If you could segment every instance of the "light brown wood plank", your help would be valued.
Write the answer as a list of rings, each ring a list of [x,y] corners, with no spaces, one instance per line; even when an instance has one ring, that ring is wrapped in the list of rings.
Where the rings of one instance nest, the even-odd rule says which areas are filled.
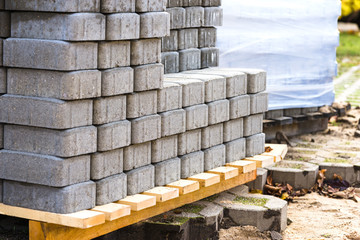
[[[160,214],[176,208],[199,200],[224,191],[256,179],[256,171],[252,171],[244,174],[240,174],[237,176],[228,180],[215,184],[205,188],[201,188],[197,191],[182,195],[177,198],[164,202],[159,202],[154,206],[141,211],[133,212],[128,216],[87,229],[82,229],[46,223],[41,223],[30,221],[30,233],[34,229],[36,230],[36,234],[30,234],[30,240],[46,239],[47,240],[60,240],[69,239],[86,240],[98,237],[121,228]]]
[[[239,172],[238,168],[230,167],[219,167],[208,171],[208,173],[220,174],[219,175],[221,176],[221,180],[227,180],[236,176],[240,173]]]
[[[130,206],[132,211],[139,211],[156,205],[156,197],[154,196],[145,195],[141,194],[137,194],[129,196],[128,196],[125,198],[116,202],[121,204],[128,205]]]
[[[244,160],[248,161],[252,161],[256,162],[256,167],[259,168],[263,168],[270,165],[274,164],[274,157],[272,156],[256,155],[257,156],[249,157],[245,158]]]
[[[226,166],[228,166],[238,168],[240,174],[241,173],[245,173],[250,172],[254,170],[256,170],[256,163],[252,161],[240,160],[236,161],[230,163],[227,163]]]
[[[178,188],[179,190],[179,194],[181,195],[186,194],[199,190],[200,186],[198,181],[195,181],[182,179],[180,180],[166,185],[169,187]]]
[[[169,200],[175,198],[179,197],[179,190],[178,188],[162,187],[156,187],[152,189],[144,192],[143,193],[143,194],[153,196],[155,196],[157,202],[164,202]]]
[[[196,175],[195,175],[188,178],[190,180],[198,181],[199,182],[201,187],[207,187],[215,184],[220,182],[220,177],[218,174],[208,173],[201,173]]]
[[[91,209],[92,211],[101,212],[105,214],[105,220],[108,221],[112,221],[119,218],[129,215],[130,215],[131,211],[131,207],[128,205],[119,204],[115,203],[110,203],[105,205],[99,206],[94,207],[96,208]]]

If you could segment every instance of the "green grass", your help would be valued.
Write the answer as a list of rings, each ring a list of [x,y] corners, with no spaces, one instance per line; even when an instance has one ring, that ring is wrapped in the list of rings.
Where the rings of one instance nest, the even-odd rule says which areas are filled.
[[[196,204],[189,204],[182,206],[180,209],[185,212],[189,213],[193,213],[198,214],[202,209],[203,211],[204,207],[200,205]]]
[[[323,161],[329,163],[351,163],[351,161],[347,159],[335,158],[327,158]]]
[[[352,67],[360,64],[360,36],[355,34],[345,33],[340,33],[340,41],[339,46],[337,49],[338,74],[338,76],[340,76],[345,72],[347,71]]]
[[[302,169],[304,166],[301,164],[294,163],[290,163],[278,162],[280,163],[276,163],[274,167],[288,168],[297,169]],[[300,161],[304,161],[304,159],[300,158],[301,159],[297,159]]]
[[[235,203],[239,203],[245,205],[261,206],[265,206],[265,205],[268,201],[268,199],[264,198],[257,198],[245,197],[241,197],[237,196],[233,201]]]

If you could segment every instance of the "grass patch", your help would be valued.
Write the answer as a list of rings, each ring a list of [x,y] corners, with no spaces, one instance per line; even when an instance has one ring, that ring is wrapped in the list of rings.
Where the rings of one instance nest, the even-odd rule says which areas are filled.
[[[171,216],[166,215],[162,215],[162,216],[157,217],[154,219],[153,219],[149,221],[156,224],[173,225],[181,225],[187,222],[190,218],[185,217]]]
[[[338,57],[347,56],[359,56],[360,50],[360,38],[359,36],[355,34],[345,33],[340,33],[340,43],[338,48],[337,49],[337,55]]]
[[[198,214],[200,212],[204,209],[204,206],[203,206],[196,204],[189,204],[182,206],[180,209],[185,212],[190,213]]]
[[[245,197],[241,197],[237,196],[233,201],[235,203],[239,203],[245,205],[261,206],[265,206],[265,205],[268,201],[268,199],[264,198],[255,198]]]
[[[329,163],[349,163],[350,165],[351,161],[347,159],[335,158],[326,158],[324,161],[324,162]]]
[[[280,163],[276,163],[274,167],[290,168],[295,169],[302,169],[305,167],[301,164],[295,163],[290,163],[278,162]],[[300,158],[298,158],[300,162],[301,161]]]
[[[317,151],[313,150],[301,150],[295,149],[295,152],[298,153],[304,154],[313,155],[317,153]]]
[[[344,153],[336,152],[335,154],[336,158],[346,158],[344,159],[351,158],[356,158],[357,156],[357,154],[353,153]]]
[[[208,197],[204,199],[204,200],[212,202],[219,196],[219,194],[215,194],[213,195]]]

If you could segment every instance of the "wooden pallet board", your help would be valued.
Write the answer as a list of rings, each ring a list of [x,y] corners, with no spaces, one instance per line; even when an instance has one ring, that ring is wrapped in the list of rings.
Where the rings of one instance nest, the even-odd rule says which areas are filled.
[[[93,211],[87,210],[77,212],[69,214],[62,214],[47,212],[36,210],[19,207],[11,206],[0,203],[0,214],[33,220],[38,221],[46,222],[48,223],[61,225],[78,228],[88,228],[105,223],[105,214],[100,212]]]
[[[169,187],[173,187],[178,189],[179,190],[179,194],[182,195],[186,194],[199,190],[200,186],[199,182],[197,181],[188,180],[184,179],[182,179],[180,180],[166,185]]]
[[[207,187],[215,184],[220,182],[220,176],[219,174],[207,173],[202,173],[195,175],[188,178],[188,180],[198,181],[201,187]]]
[[[239,173],[239,172],[238,168],[230,167],[220,167],[213,169],[207,172],[209,173],[212,173],[220,175],[222,181],[223,180],[227,180],[231,178],[236,177]]]
[[[73,239],[82,240],[95,238],[124,227],[160,214],[176,208],[199,200],[224,191],[256,179],[256,170],[249,172],[240,174],[230,179],[221,181],[207,187],[203,187],[197,190],[183,194],[176,198],[163,202],[159,202],[154,206],[146,208],[140,211],[132,211],[130,215],[101,224],[90,228],[84,229],[73,227],[69,227],[57,224],[53,224],[47,222],[29,221],[30,232],[29,239],[34,240],[43,239],[41,240]],[[105,221],[105,215],[101,213],[97,213],[102,215],[104,223]],[[41,221],[46,221],[45,219]]]
[[[270,165],[274,164],[274,157],[272,156],[256,155],[252,157],[248,157],[243,160],[250,161],[254,161],[256,163],[256,167],[259,168],[263,168]]]
[[[240,160],[236,161],[230,163],[227,163],[226,166],[237,168],[238,168],[239,173],[245,173],[250,172],[254,170],[256,170],[256,163],[252,161]]]
[[[178,188],[162,187],[156,187],[152,189],[144,192],[143,194],[153,196],[155,196],[157,202],[164,202],[169,200],[175,198],[179,197],[179,190]]]
[[[267,156],[271,156],[274,158],[274,162],[278,162],[284,159],[285,156],[288,150],[288,146],[285,144],[265,144],[265,147],[271,147],[272,149],[272,151],[270,152],[266,152],[260,155]]]
[[[130,206],[132,211],[139,211],[156,205],[156,197],[142,194],[136,194],[134,195],[128,196],[125,198],[121,200],[117,201],[117,203],[128,205]]]
[[[129,215],[130,215],[131,211],[131,207],[128,205],[118,204],[114,203],[111,203],[100,206],[96,206],[95,208],[91,209],[93,211],[100,212],[105,214],[105,220],[108,221],[112,221],[119,218]]]

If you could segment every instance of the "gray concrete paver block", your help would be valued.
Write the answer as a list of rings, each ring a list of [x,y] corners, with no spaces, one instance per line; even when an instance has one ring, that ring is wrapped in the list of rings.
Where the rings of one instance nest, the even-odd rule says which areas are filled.
[[[5,38],[10,37],[11,33],[11,16],[9,11],[0,11],[0,37],[1,37]]]
[[[250,136],[256,134],[261,133],[263,129],[263,114],[254,114],[256,115],[252,115],[245,117],[244,118],[244,136]]]
[[[134,67],[134,91],[143,91],[162,88],[163,86],[164,70],[164,66],[160,63],[156,63],[158,64],[152,64],[142,65]]]
[[[157,91],[153,90],[151,91],[137,92],[127,95],[127,118],[135,118],[147,115],[153,114],[157,112]]]
[[[335,173],[336,174],[340,176],[351,184],[360,180],[360,168],[355,165],[343,163],[329,163],[321,162],[323,163],[319,163],[319,168],[322,169],[328,169],[325,173],[325,177],[328,179],[332,179]]]
[[[94,99],[93,108],[93,124],[97,125],[102,124],[123,120],[126,118],[126,96],[124,95],[120,95],[118,96],[106,97]]]
[[[141,40],[136,40],[131,42],[131,65],[140,65],[152,63],[159,63],[161,60],[161,39],[143,39]]]
[[[107,69],[121,67],[126,66],[130,66],[130,41],[108,41],[106,42],[101,42],[99,43],[98,64],[98,68],[101,69]]]
[[[254,94],[250,94],[250,113],[252,114],[263,113],[267,111],[268,109],[268,93],[266,92],[259,92],[261,93]]]
[[[69,42],[54,40],[9,38],[4,41],[4,54],[3,58],[4,62],[4,66],[12,67],[41,69],[50,70],[58,70],[65,71],[89,69],[97,69],[98,44],[94,42]]]
[[[264,186],[265,186],[268,173],[268,170],[264,168],[257,168],[257,178],[254,180],[246,184],[249,188],[249,190],[259,190],[264,191]]]
[[[221,1],[223,0],[202,0],[202,6],[221,6]]]
[[[154,164],[155,170],[155,185],[158,186],[163,186],[169,183],[179,180],[181,176],[181,161],[178,157],[163,161],[159,163]]]
[[[211,48],[201,48],[201,68],[217,67],[219,64],[219,49],[214,47],[209,47]]]
[[[137,0],[136,3],[136,12],[158,12],[165,11],[166,7],[166,0]]]
[[[160,162],[168,159],[176,157],[178,154],[178,136],[176,135],[172,135],[174,136],[170,136],[162,138],[157,139],[153,141],[152,140],[151,147],[152,147],[151,152],[151,162],[154,163]]]
[[[178,30],[178,49],[180,50],[192,48],[197,48],[198,46],[198,29],[196,28],[193,28],[189,29],[182,29]]]
[[[202,128],[201,147],[202,149],[206,149],[216,145],[224,143],[223,142],[223,123],[219,123],[221,124],[212,125],[204,128]]]
[[[228,142],[239,138],[243,137],[243,118],[238,118],[225,122],[224,123],[224,142]]]
[[[209,109],[208,105],[204,104],[200,104],[198,105],[194,105],[183,109],[186,111],[186,131],[200,128],[208,126],[209,113]]]
[[[156,114],[152,115],[150,115],[138,118],[131,120],[131,143],[134,144],[145,142],[157,139],[161,137],[161,116]]]
[[[224,166],[226,162],[226,149],[225,145],[221,144],[220,145],[214,146],[210,148],[203,150],[204,152],[204,170],[206,171],[219,167]]]
[[[140,37],[143,38],[155,38],[167,36],[170,34],[170,14],[166,12],[148,12],[140,15]]]
[[[3,202],[8,205],[27,208],[44,211],[58,213],[66,214],[88,209],[95,207],[96,195],[96,188],[95,183],[91,181],[75,184],[62,188],[58,188],[46,186],[5,180],[3,183]]]
[[[101,12],[104,13],[110,13],[129,12],[135,12],[135,4],[136,0],[101,0]]]
[[[96,187],[96,205],[100,206],[101,205],[107,204],[124,198],[127,196],[127,175],[123,173],[119,173],[121,174],[114,175],[97,181],[95,181]]]
[[[204,21],[202,26],[207,27],[218,26],[222,26],[223,22],[223,9],[219,7],[205,7],[204,10]]]
[[[209,125],[211,125],[227,121],[231,118],[230,117],[229,112],[230,104],[229,100],[225,99],[221,100],[219,100],[212,102],[208,103],[208,109],[209,117],[208,121]]]
[[[97,138],[97,129],[93,126],[82,127],[65,130],[57,130],[34,127],[21,126],[17,125],[4,125],[4,148],[9,150],[29,152],[63,157],[71,157],[96,152],[97,148],[96,146]]]
[[[98,13],[76,13],[72,14],[54,13],[26,12],[13,12],[11,15],[11,36],[17,38],[24,38],[47,39],[57,40],[78,41],[96,41],[105,40],[105,15]]]
[[[173,52],[162,52],[161,55],[161,62],[164,66],[164,73],[166,74],[171,73],[175,73],[179,72],[179,53],[175,51],[171,51]]]
[[[180,155],[181,163],[181,178],[187,178],[194,175],[204,172],[204,152],[202,151],[197,151],[181,156]]]
[[[98,126],[97,128],[98,134],[98,138],[97,147],[98,151],[107,151],[123,147],[130,145],[131,141],[131,123],[127,120],[123,120],[121,121],[113,122]]]
[[[5,7],[7,10],[24,11],[34,11],[57,12],[100,12],[100,0],[84,0],[80,1],[58,0],[47,1],[37,0],[19,0],[15,1],[11,0],[5,0]]]
[[[7,91],[7,73],[6,68],[4,68],[0,67],[0,94],[2,93],[6,93]]]
[[[239,95],[241,96],[234,97],[229,99],[230,105],[230,119],[234,119],[247,116],[250,115],[250,96],[248,95]]]
[[[111,151],[102,152],[98,152],[91,155],[91,163],[90,176],[92,180],[97,180],[113,175],[123,172],[123,150],[121,147],[120,149],[116,149]]]
[[[115,14],[110,14],[106,16],[106,40],[117,40],[138,39],[140,36],[140,17],[138,14],[134,13],[113,13]]]
[[[134,72],[133,68],[129,67],[123,67],[119,68],[115,68],[106,70],[101,72],[101,95],[104,96],[110,96],[133,92],[134,86]]]
[[[265,151],[265,134],[263,133],[259,133],[246,138],[246,156],[249,157],[256,155],[261,154]]]
[[[178,31],[176,30],[171,30],[169,36],[166,36],[162,38],[162,52],[177,51],[178,49]]]
[[[183,29],[185,26],[185,16],[186,12],[184,8],[180,7],[171,7],[173,8],[168,8],[167,7],[166,12],[170,14],[170,29]]]
[[[201,150],[201,129],[197,129],[195,130],[187,131],[184,133],[178,135],[178,155],[183,155],[197,151]]]
[[[192,49],[187,49],[179,51],[179,70],[182,71],[192,70],[201,68],[201,50],[200,50],[196,48],[190,48]]]
[[[163,84],[163,88],[159,89],[157,95],[157,112],[164,112],[176,109],[182,108],[182,86],[176,83],[168,82],[164,82]]]
[[[161,133],[162,137],[168,136],[185,132],[186,130],[186,113],[184,109],[176,109],[178,110],[174,110],[165,112],[159,114],[161,117]]]
[[[166,75],[165,76],[164,81],[173,82],[180,84],[182,87],[182,91],[183,95],[182,98],[183,102],[181,106],[186,107],[205,103],[205,84],[203,81],[195,79],[188,79],[185,77],[177,77],[176,74],[168,74]]]
[[[8,180],[37,184],[55,187],[62,187],[90,180],[90,155],[84,155],[67,159],[52,156],[5,150],[0,150],[0,165],[2,166],[0,169],[0,178]]]
[[[204,19],[204,8],[202,7],[189,7],[185,8],[186,12],[185,23],[185,27],[188,28],[193,28],[200,27],[203,25]]]
[[[7,94],[0,97],[0,105],[2,106],[0,109],[0,122],[13,124],[33,126],[57,129],[64,129],[90,125],[92,124],[92,120],[93,104],[91,100],[64,101],[55,99],[47,98],[30,97],[17,95],[11,95]]]
[[[101,96],[101,72],[97,70],[91,70],[67,72],[40,70],[29,69],[9,68],[7,71],[7,88],[9,94],[49,98],[55,98],[65,100],[75,100],[80,99],[93,98]]]
[[[151,164],[151,142],[147,142],[145,143],[138,144],[127,146],[129,147],[124,148],[124,158],[123,165],[124,171],[128,171],[137,168],[147,165]]]
[[[126,172],[127,178],[127,193],[128,195],[132,195],[140,193],[150,189],[154,188],[155,184],[155,167],[152,165],[148,165],[143,167],[142,167]]]
[[[215,47],[216,45],[217,33],[217,29],[212,27],[209,27],[205,28],[200,28],[198,29],[199,37],[198,36],[199,42],[198,47],[201,48],[211,47]]]
[[[225,143],[226,151],[226,162],[229,163],[235,161],[240,160],[246,157],[246,139],[244,138],[241,138]]]

